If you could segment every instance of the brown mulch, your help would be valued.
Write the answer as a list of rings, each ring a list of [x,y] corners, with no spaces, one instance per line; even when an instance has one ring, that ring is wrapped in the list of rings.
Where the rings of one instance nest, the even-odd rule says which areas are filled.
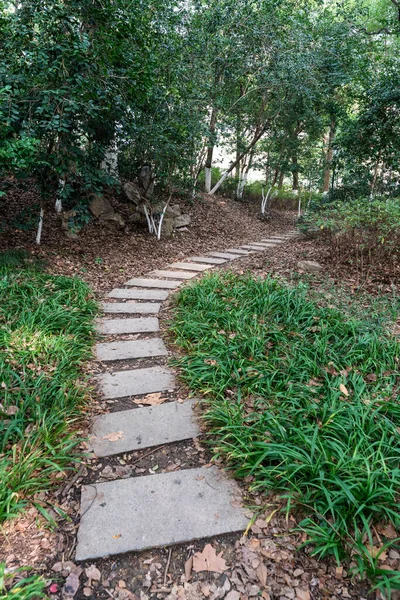
[[[221,250],[251,241],[255,241],[264,236],[293,229],[295,218],[293,213],[272,212],[267,221],[258,219],[259,207],[253,203],[240,203],[229,199],[201,194],[193,203],[176,197],[172,203],[179,203],[182,212],[190,215],[191,223],[187,231],[174,233],[172,237],[158,241],[137,224],[129,224],[129,219],[134,211],[133,206],[126,201],[125,195],[109,191],[105,193],[116,211],[122,215],[127,225],[124,231],[109,231],[94,218],[80,231],[78,240],[70,240],[61,231],[60,218],[53,210],[45,212],[41,247],[35,245],[36,230],[18,228],[18,215],[24,209],[37,206],[39,196],[31,189],[25,189],[14,185],[0,201],[0,252],[19,247],[46,261],[50,270],[56,274],[76,275],[88,282],[96,292],[104,292],[121,285],[129,278],[142,275],[154,269],[164,268],[168,263],[212,250]]]

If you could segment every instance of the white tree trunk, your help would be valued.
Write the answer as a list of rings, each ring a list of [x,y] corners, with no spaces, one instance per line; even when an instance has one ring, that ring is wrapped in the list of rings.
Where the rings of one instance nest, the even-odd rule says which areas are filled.
[[[231,170],[232,169],[225,171],[222,175],[220,179],[217,183],[210,191],[210,195],[212,195],[216,192],[226,179],[228,176]]]
[[[40,245],[41,241],[42,230],[43,226],[44,212],[44,208],[42,207],[41,206],[39,220],[36,238],[36,244],[39,245]]]
[[[148,226],[148,230],[151,235],[154,231],[155,232],[152,221],[154,220],[150,216],[146,205],[143,206],[143,207]]]
[[[242,176],[238,183],[237,196],[238,199],[242,199],[243,195],[243,192],[246,184],[247,182],[248,172],[246,169],[246,171]]]
[[[299,194],[298,207],[298,217],[302,216],[301,215],[301,197]]]
[[[55,210],[58,215],[62,212],[62,201],[61,194],[67,182],[63,179],[59,179],[59,184],[60,188],[58,193],[59,193],[55,203]]]
[[[264,215],[268,204],[268,199],[271,192],[273,186],[270,186],[266,195],[264,195],[264,187],[262,190],[262,197],[261,210],[261,214]]]
[[[102,169],[117,179],[119,179],[118,166],[118,149],[115,140],[113,140],[105,152],[104,158],[101,164],[101,169]]]
[[[206,193],[210,193],[211,188],[212,174],[212,169],[209,167],[205,167],[205,189]]]

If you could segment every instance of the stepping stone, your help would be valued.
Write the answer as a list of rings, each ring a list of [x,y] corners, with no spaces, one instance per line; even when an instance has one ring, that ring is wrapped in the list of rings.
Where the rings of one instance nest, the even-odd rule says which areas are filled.
[[[238,255],[225,252],[209,252],[208,254],[214,257],[223,258],[223,259],[232,260],[240,257]]]
[[[203,467],[175,472],[129,478],[82,486],[81,505],[82,515],[75,558],[79,561],[98,558],[116,554],[172,545],[231,532],[242,531],[247,527],[248,522],[243,509],[233,505],[239,494],[237,485],[216,467],[207,468]]]
[[[121,288],[112,290],[108,295],[108,297],[113,298],[123,299],[148,300],[165,300],[168,296],[168,291],[159,290],[125,289]]]
[[[186,270],[193,271],[203,271],[211,268],[211,266],[210,265],[202,264],[198,264],[181,262],[177,262],[167,266],[170,267]]]
[[[236,254],[245,256],[251,254],[251,252],[245,250],[239,249],[227,249],[226,252]]]
[[[159,332],[159,322],[157,318],[148,317],[150,318],[136,318],[116,319],[102,320],[97,326],[97,332],[104,334],[129,334],[134,333],[155,332]]]
[[[226,259],[210,257],[191,257],[190,260],[195,262],[199,262],[212,265],[217,265],[222,264],[226,262]]]
[[[171,371],[162,367],[152,367],[139,369],[122,371],[118,371],[111,373],[105,373],[95,376],[101,386],[103,395],[107,399],[120,398],[169,390],[175,388],[175,379]]]
[[[253,242],[252,245],[264,248],[268,248],[276,246],[275,245],[274,243],[260,242]]]
[[[190,279],[197,276],[199,274],[195,272],[191,273],[190,273],[179,271],[157,270],[156,270],[152,273],[157,276],[162,277],[177,279]]]
[[[259,251],[263,250],[263,248],[258,246],[252,245],[245,245],[241,248],[252,250]]]
[[[168,281],[156,279],[147,279],[135,278],[128,281],[125,285],[129,286],[133,286],[149,288],[155,288],[174,289],[180,286],[182,282],[176,281]]]
[[[99,361],[109,361],[142,358],[156,356],[165,356],[169,354],[162,340],[158,338],[154,338],[152,339],[144,339],[124,341],[117,341],[101,343],[97,344],[95,349],[96,355],[96,359]]]
[[[261,241],[265,243],[270,243],[275,245],[281,243],[282,243],[283,240],[275,238],[263,238]]]
[[[127,314],[155,314],[159,312],[161,305],[157,303],[147,303],[128,302],[124,303],[103,303],[102,305],[104,313]]]
[[[196,399],[192,399],[181,404],[176,402],[170,402],[160,405],[116,412],[99,416],[94,419],[91,436],[89,442],[89,449],[98,457],[108,456],[192,438],[200,435],[200,430],[196,422],[192,407]],[[115,434],[115,441],[109,441],[113,439],[112,434]]]

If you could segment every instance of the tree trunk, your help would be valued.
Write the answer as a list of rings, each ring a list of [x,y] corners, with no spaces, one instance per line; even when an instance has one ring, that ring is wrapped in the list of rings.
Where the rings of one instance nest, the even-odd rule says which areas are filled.
[[[330,126],[328,137],[324,168],[323,185],[322,193],[329,193],[330,177],[331,166],[333,155],[333,144],[335,136],[336,130],[336,121],[332,118]]]
[[[248,161],[247,166],[244,167],[238,186],[237,195],[237,199],[242,199],[245,186],[247,182],[248,176],[249,171],[251,167],[254,154],[254,146],[253,148],[250,152]]]
[[[297,155],[293,155],[292,158],[293,172],[293,179],[292,188],[293,192],[297,194],[299,189],[299,174],[297,169],[298,167]]]
[[[231,172],[248,153],[255,145],[261,138],[265,132],[267,128],[267,124],[260,129],[256,131],[253,137],[252,141],[242,154],[238,157],[236,159],[223,174],[220,179],[214,187],[210,192],[212,196],[219,188]]]
[[[280,189],[283,187],[284,173],[282,170],[279,175],[278,186],[279,190]]]
[[[205,166],[205,190],[208,194],[211,189],[212,160],[213,159],[214,143],[214,137],[216,126],[216,122],[217,112],[215,108],[213,108],[211,113],[209,129],[209,141],[207,151]]]
[[[42,230],[43,226],[44,214],[44,210],[43,206],[41,206],[40,211],[38,226],[36,238],[36,244],[39,245],[40,245],[41,241]]]

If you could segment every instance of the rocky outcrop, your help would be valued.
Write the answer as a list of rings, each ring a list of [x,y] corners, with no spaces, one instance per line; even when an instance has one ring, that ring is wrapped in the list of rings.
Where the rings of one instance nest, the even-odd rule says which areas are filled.
[[[107,199],[102,196],[94,196],[89,204],[89,209],[92,214],[107,228],[111,230],[121,230],[125,228],[125,221],[119,213],[115,212],[111,204]]]

